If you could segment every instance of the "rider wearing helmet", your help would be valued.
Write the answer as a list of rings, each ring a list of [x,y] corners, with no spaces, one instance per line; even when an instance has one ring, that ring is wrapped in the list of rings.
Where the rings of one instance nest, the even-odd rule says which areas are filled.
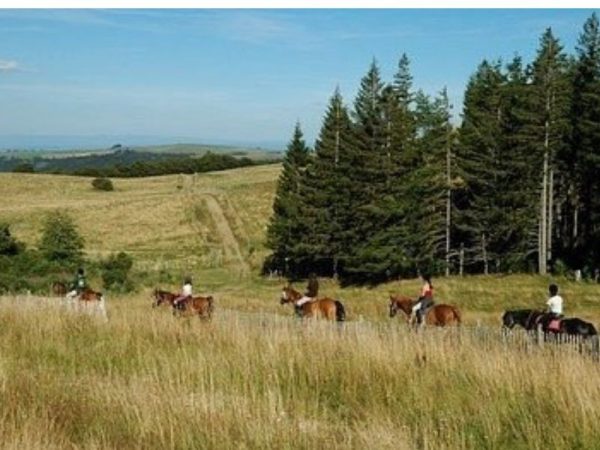
[[[65,296],[69,299],[73,299],[82,293],[85,288],[87,288],[87,281],[85,275],[84,269],[80,267],[77,272],[75,277],[71,284],[71,291]]]

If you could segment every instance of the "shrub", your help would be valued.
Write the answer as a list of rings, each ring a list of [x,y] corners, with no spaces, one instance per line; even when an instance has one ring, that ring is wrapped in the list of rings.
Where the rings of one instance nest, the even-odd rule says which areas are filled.
[[[71,262],[80,260],[82,256],[82,252],[84,245],[83,239],[79,234],[75,225],[71,217],[67,214],[59,211],[56,211],[49,214],[44,222],[39,248],[46,258],[51,261]]]
[[[133,286],[129,278],[129,274],[133,264],[133,258],[128,254],[124,252],[120,252],[117,254],[110,255],[107,260],[102,263],[102,274],[101,274],[105,288],[113,291],[126,292],[133,290]]]
[[[109,191],[113,191],[114,187],[112,182],[109,178],[103,177],[101,178],[96,178],[92,181],[92,185],[96,190]]]
[[[7,223],[0,223],[0,255],[16,255],[24,249],[24,244],[18,242],[11,234]]]
[[[12,172],[17,173],[33,173],[35,172],[34,167],[32,163],[24,162],[26,163],[21,163],[15,166],[12,170]]]

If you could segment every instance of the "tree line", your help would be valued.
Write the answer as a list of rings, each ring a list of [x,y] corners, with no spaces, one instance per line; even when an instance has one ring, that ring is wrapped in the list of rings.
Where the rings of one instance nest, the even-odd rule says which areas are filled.
[[[308,148],[298,123],[288,147],[278,185],[266,242],[272,253],[265,262],[265,270],[281,270],[291,277],[301,277],[310,272],[338,276],[343,283],[374,283],[426,271],[431,273],[558,272],[576,268],[592,273],[600,260],[600,70],[600,36],[598,19],[595,13],[584,24],[574,54],[568,54],[550,28],[541,35],[534,60],[527,63],[517,55],[509,62],[482,60],[466,85],[461,124],[453,126],[452,110],[445,87],[433,97],[413,87],[409,58],[403,53],[392,81],[384,81],[375,60],[363,78],[352,106],[346,104],[337,88],[330,100],[314,148]]]
[[[198,173],[236,168],[278,162],[274,160],[255,161],[247,157],[236,157],[232,155],[214,153],[210,151],[199,157],[181,154],[163,154],[151,152],[141,152],[125,149],[103,154],[57,158],[36,158],[29,160],[18,158],[0,158],[0,172],[7,171],[26,173],[43,173],[101,177],[141,177],[183,173]]]

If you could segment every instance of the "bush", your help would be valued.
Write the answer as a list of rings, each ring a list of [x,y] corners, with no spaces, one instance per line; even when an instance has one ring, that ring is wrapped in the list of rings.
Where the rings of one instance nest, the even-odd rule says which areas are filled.
[[[92,181],[92,185],[96,190],[109,191],[113,191],[114,187],[112,182],[109,178],[103,177],[101,178],[96,178]]]
[[[0,255],[16,255],[24,249],[24,244],[18,242],[11,234],[7,223],[0,223]]]
[[[129,273],[133,265],[133,258],[128,254],[124,252],[120,252],[117,254],[110,255],[107,260],[102,263],[102,278],[105,289],[122,292],[129,292],[134,289],[131,282],[129,279]]]
[[[39,248],[46,258],[51,261],[72,262],[81,260],[84,243],[83,239],[79,234],[75,225],[71,217],[65,213],[57,211],[48,215],[43,225],[42,236],[40,241]]]
[[[33,173],[35,172],[33,164],[29,163],[21,163],[17,165],[12,169],[12,172],[17,173]]]

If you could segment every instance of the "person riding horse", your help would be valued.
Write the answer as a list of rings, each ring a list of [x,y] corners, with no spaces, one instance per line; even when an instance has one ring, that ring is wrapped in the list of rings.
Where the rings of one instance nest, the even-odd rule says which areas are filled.
[[[318,296],[319,286],[318,280],[315,273],[310,273],[306,291],[300,299],[295,302],[295,311],[297,315],[300,315],[302,305],[310,301],[314,301]]]
[[[417,322],[419,324],[421,324],[424,316],[428,308],[434,305],[433,294],[433,287],[430,275],[424,273],[421,277],[424,283],[422,287],[420,296],[415,304],[412,309],[413,314],[416,314]]]
[[[88,287],[87,282],[83,268],[79,268],[75,277],[71,285],[71,291],[66,294],[66,299],[72,300],[81,295],[82,292]]]
[[[173,307],[177,309],[182,301],[186,299],[191,298],[193,294],[192,290],[193,290],[192,284],[191,277],[186,277],[183,284],[181,293],[178,297],[173,300]]]
[[[546,303],[548,307],[548,311],[543,318],[543,327],[545,330],[556,331],[560,330],[560,321],[563,317],[563,299],[558,293],[559,290],[557,284],[551,284],[549,287],[549,294],[550,296]]]

